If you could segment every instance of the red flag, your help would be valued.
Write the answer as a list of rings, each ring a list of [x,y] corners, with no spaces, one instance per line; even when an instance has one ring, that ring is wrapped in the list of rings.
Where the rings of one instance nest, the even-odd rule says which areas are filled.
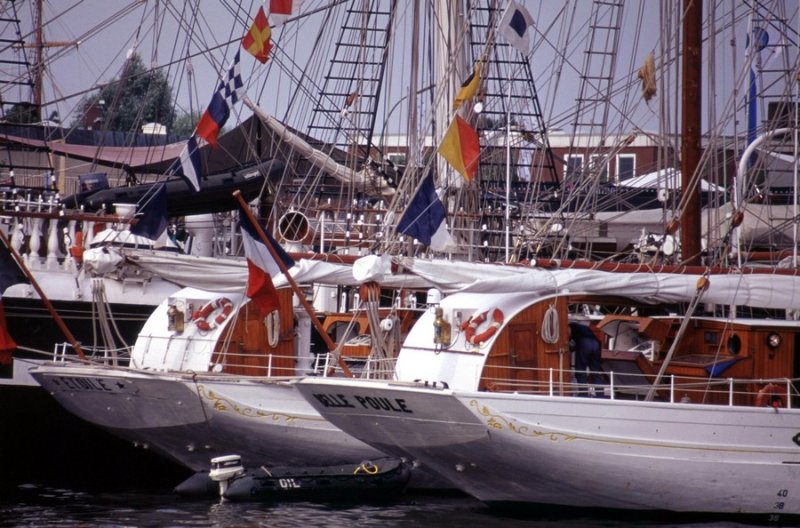
[[[270,0],[270,14],[287,15],[292,15],[293,0]]]
[[[7,365],[12,363],[12,355],[17,346],[15,342],[8,332],[5,316],[1,299],[0,302],[0,365]]]
[[[267,62],[272,46],[270,41],[271,37],[271,29],[263,7],[260,7],[252,24],[247,33],[242,40],[242,47],[256,58],[262,64]]]
[[[270,17],[276,26],[282,24],[294,14],[298,12],[302,0],[270,0]]]

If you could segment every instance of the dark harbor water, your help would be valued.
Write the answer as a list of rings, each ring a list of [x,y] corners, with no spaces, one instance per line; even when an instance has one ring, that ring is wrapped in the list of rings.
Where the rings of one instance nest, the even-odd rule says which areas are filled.
[[[632,527],[636,526],[683,527],[712,527],[753,526],[729,520],[681,520],[636,516],[624,518],[612,515],[572,514],[546,510],[519,512],[501,512],[487,508],[477,501],[461,495],[405,494],[379,503],[359,504],[332,504],[308,502],[274,504],[221,502],[214,499],[189,499],[177,496],[169,489],[158,489],[119,491],[84,491],[34,485],[30,484],[4,489],[0,501],[0,527],[264,527],[299,528],[311,526],[342,527],[478,527],[482,528],[505,527]]]

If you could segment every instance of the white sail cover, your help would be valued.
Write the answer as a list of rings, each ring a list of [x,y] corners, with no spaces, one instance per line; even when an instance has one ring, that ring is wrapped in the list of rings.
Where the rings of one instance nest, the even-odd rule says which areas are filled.
[[[621,296],[647,304],[690,302],[696,294],[699,274],[640,272],[613,272],[588,269],[545,269],[533,266],[474,263],[456,261],[401,258],[393,260],[401,271],[391,272],[384,266],[374,266],[375,256],[367,256],[363,264],[353,265],[303,259],[299,259],[290,272],[295,280],[302,283],[355,286],[373,280],[388,288],[424,289],[434,287],[445,293],[463,292],[482,293],[529,293],[534,296],[567,293]],[[221,292],[243,292],[247,280],[247,269],[243,260],[160,254],[154,252],[128,249],[124,251],[128,261],[179,285]],[[800,310],[800,276],[760,273],[711,274],[709,278],[710,285],[703,295],[703,302],[731,305],[778,309]],[[277,288],[289,285],[281,274],[273,279]]]
[[[414,260],[403,260],[403,266],[409,271],[427,280],[443,291],[458,291],[478,293],[510,293],[529,292],[533,295],[546,295],[558,293],[572,293],[621,296],[647,304],[688,302],[696,295],[698,281],[702,275],[646,272],[612,272],[587,269],[544,269],[535,267],[513,266],[457,262]],[[709,281],[710,285],[703,295],[703,302],[731,305],[779,309],[800,309],[800,276],[759,273],[711,274]]]
[[[123,252],[127,261],[177,285],[224,293],[241,293],[246,289],[248,271],[245,259],[225,259],[161,253],[153,251],[125,249],[119,251]],[[297,283],[332,285],[357,286],[366,281],[353,277],[353,265],[305,259],[298,259],[289,272]],[[397,288],[426,289],[432,286],[428,281],[421,277],[409,274],[393,274],[389,272],[376,282],[387,288]],[[288,280],[281,274],[272,278],[276,288],[288,287]]]

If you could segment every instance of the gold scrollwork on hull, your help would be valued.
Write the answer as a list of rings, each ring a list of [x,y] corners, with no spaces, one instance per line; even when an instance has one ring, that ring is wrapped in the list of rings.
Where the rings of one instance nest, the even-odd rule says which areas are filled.
[[[212,402],[213,408],[218,412],[232,412],[248,418],[265,419],[275,422],[284,422],[287,424],[292,424],[300,420],[313,421],[323,421],[322,418],[306,418],[282,413],[268,412],[240,405],[230,400],[220,396],[212,390],[207,390],[204,385],[197,385],[198,394],[203,398]]]
[[[564,440],[568,441],[576,439],[576,436],[564,433],[554,432],[544,432],[533,429],[526,425],[517,425],[516,421],[494,413],[488,407],[473,399],[468,405],[475,408],[482,416],[487,418],[486,422],[488,427],[499,430],[506,428],[510,431],[518,434],[532,438],[545,438],[554,441]]]

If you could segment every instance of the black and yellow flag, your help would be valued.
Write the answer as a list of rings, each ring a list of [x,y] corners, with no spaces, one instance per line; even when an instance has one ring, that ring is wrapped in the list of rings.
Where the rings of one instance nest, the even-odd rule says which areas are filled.
[[[477,62],[474,67],[474,69],[470,76],[464,81],[459,92],[456,97],[454,103],[454,109],[458,109],[464,101],[473,98],[477,94],[480,84],[481,62]]]

